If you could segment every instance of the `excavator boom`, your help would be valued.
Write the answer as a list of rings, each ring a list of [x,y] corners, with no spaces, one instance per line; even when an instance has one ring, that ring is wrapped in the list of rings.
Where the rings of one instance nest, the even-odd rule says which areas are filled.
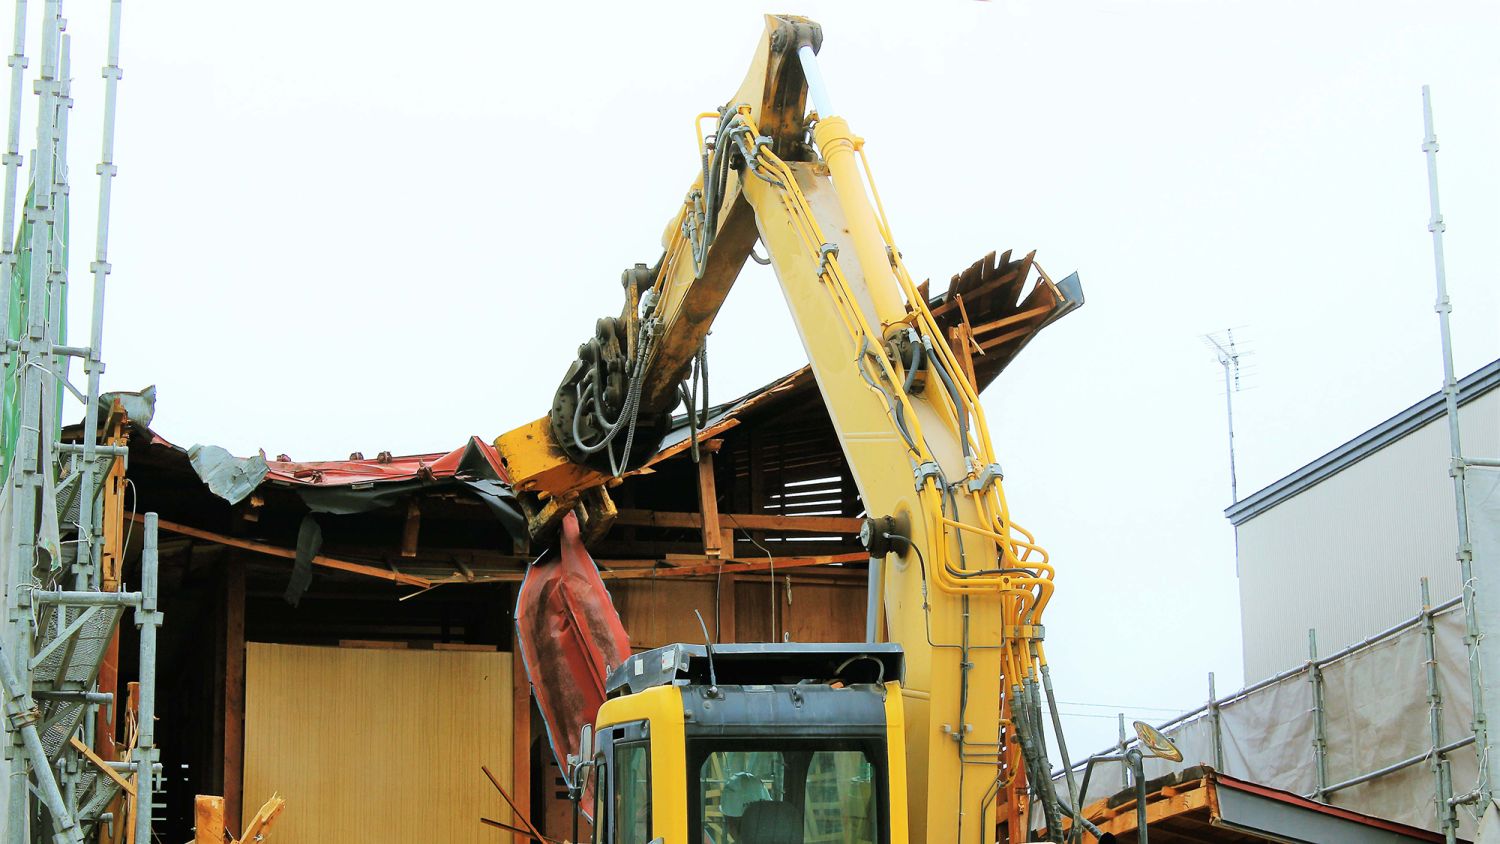
[[[1015,842],[1027,838],[1033,799],[1040,798],[1040,823],[1060,842],[1063,808],[1051,786],[1040,703],[1052,691],[1042,643],[1042,615],[1053,593],[1053,569],[1044,550],[1012,519],[1002,487],[1003,477],[969,367],[962,364],[906,268],[879,203],[860,139],[837,110],[817,69],[821,29],[806,19],[771,16],[744,85],[722,108],[698,118],[714,127],[703,140],[701,172],[665,233],[663,255],[654,266],[638,265],[624,274],[625,304],[619,317],[602,320],[564,379],[550,416],[496,440],[520,489],[539,495],[533,514],[536,529],[608,479],[629,472],[653,452],[714,317],[757,239],[766,248],[869,518],[862,539],[869,550],[871,606],[866,641],[897,643],[904,653],[904,677],[852,680],[837,672],[799,680],[843,688],[863,683],[869,694],[900,696],[888,739],[905,750],[884,769],[888,796],[881,839],[988,844],[1002,825]],[[857,752],[874,773],[876,750],[788,746],[776,774],[715,771],[740,745],[694,754],[694,706],[731,706],[753,683],[731,693],[716,683],[706,691],[666,684],[608,701],[599,714],[600,767],[618,777],[631,760],[617,761],[602,749],[647,740],[653,777],[650,830],[667,844],[697,844],[712,831],[716,811],[728,838],[745,841],[730,822],[730,782],[781,782],[823,764],[857,764],[832,754]],[[788,742],[805,726],[788,706],[784,725]],[[682,782],[683,752],[702,779]],[[759,799],[807,810],[790,794]],[[1081,303],[1078,295],[1051,318]]]

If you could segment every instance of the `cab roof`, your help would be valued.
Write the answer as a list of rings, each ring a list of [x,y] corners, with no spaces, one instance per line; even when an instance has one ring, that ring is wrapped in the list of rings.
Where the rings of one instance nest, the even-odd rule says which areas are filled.
[[[709,649],[703,644],[672,644],[632,656],[610,673],[605,688],[610,697],[663,685],[707,685],[716,680],[719,685],[763,685],[794,684],[809,680],[819,682],[841,681],[846,684],[867,684],[903,679],[904,655],[900,645],[892,643],[743,643],[712,646],[712,677],[710,671]]]

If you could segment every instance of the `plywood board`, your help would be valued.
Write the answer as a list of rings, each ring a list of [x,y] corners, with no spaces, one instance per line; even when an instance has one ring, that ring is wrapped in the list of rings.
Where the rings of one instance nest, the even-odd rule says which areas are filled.
[[[480,823],[481,815],[511,823],[510,812],[479,769],[487,764],[508,789],[512,789],[512,656],[501,652],[371,650],[248,643],[246,657],[244,805],[257,807],[276,790],[288,800],[272,834],[276,844],[408,844],[421,841],[488,844],[511,839]]]

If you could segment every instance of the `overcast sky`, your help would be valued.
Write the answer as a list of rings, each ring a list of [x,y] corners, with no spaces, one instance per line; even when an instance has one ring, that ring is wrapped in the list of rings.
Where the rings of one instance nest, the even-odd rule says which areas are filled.
[[[823,68],[835,102],[867,145],[891,223],[911,269],[938,284],[991,249],[1033,250],[1054,278],[1080,271],[1089,304],[1046,332],[985,395],[1015,515],[1052,551],[1061,585],[1048,619],[1048,647],[1077,753],[1113,740],[1115,707],[1152,720],[1202,703],[1209,670],[1227,691],[1242,681],[1220,371],[1199,335],[1235,325],[1254,351],[1247,391],[1235,396],[1242,496],[1268,483],[1440,387],[1419,86],[1435,88],[1458,368],[1465,373],[1500,355],[1500,248],[1498,7],[1492,3],[951,2],[916,4],[806,2],[796,10],[824,24]],[[691,118],[728,98],[742,78],[763,24],[758,3],[155,3],[126,3],[106,342],[107,389],[160,388],[155,428],[169,440],[308,459],[451,449],[471,434],[490,438],[542,414],[575,349],[599,316],[619,310],[619,270],[658,257],[660,236],[697,167]],[[739,395],[806,362],[774,280],[762,270],[741,278],[709,343],[715,397]],[[86,326],[104,3],[69,5],[75,42],[73,326]]]

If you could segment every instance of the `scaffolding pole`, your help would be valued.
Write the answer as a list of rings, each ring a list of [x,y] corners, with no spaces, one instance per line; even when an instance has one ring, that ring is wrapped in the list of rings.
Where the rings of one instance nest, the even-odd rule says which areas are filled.
[[[1459,417],[1459,385],[1454,369],[1450,316],[1452,309],[1447,286],[1443,236],[1446,228],[1440,207],[1437,170],[1438,143],[1435,133],[1429,86],[1423,86],[1424,141],[1422,147],[1426,157],[1431,215],[1428,227],[1432,240],[1437,297],[1435,307],[1439,322],[1444,383],[1443,390],[1450,445],[1450,475],[1453,481],[1458,543],[1455,555],[1461,570],[1471,693],[1473,697],[1475,747],[1478,758],[1478,779],[1475,790],[1480,800],[1481,812],[1490,804],[1493,794],[1489,781],[1493,752],[1487,733],[1492,714],[1483,688],[1486,663],[1493,660],[1495,648],[1483,646],[1484,631],[1493,630],[1500,634],[1500,625],[1488,622],[1500,620],[1500,609],[1493,606],[1500,597],[1500,577],[1491,570],[1475,571],[1469,528],[1465,464],[1461,440]]]
[[[97,489],[97,469],[100,379],[102,372],[102,342],[106,281],[111,269],[108,259],[108,235],[113,181],[117,171],[114,161],[115,124],[118,82],[121,77],[119,58],[121,0],[110,2],[110,20],[106,64],[100,72],[105,81],[104,113],[102,123],[101,159],[96,169],[99,179],[94,258],[89,267],[93,280],[89,342],[83,366],[87,378],[80,500],[78,535],[81,541],[80,558],[95,579],[96,587],[102,588],[101,566],[103,538],[103,522],[95,517],[93,503]],[[83,549],[87,549],[87,560],[83,559]]]
[[[1434,799],[1439,827],[1445,838],[1445,844],[1454,844],[1456,838],[1457,820],[1452,801],[1451,771],[1445,754],[1436,751],[1444,745],[1442,723],[1443,701],[1439,679],[1436,642],[1436,630],[1431,607],[1429,580],[1423,576],[1420,582],[1421,604],[1421,619],[1425,652],[1426,679],[1429,705],[1429,728],[1431,745],[1434,751],[1428,758],[1434,781]]]
[[[1308,629],[1309,660],[1308,664],[1308,677],[1312,691],[1312,700],[1313,736],[1312,741],[1315,763],[1316,789],[1313,795],[1314,799],[1324,800],[1327,792],[1327,750],[1323,676],[1317,653],[1316,629]]]
[[[138,841],[151,842],[153,778],[158,765],[154,738],[156,631],[159,624],[155,515],[149,516],[140,592],[99,592],[104,532],[98,461],[125,460],[124,452],[98,442],[102,333],[112,179],[122,0],[110,1],[99,182],[88,345],[70,347],[67,336],[69,169],[67,161],[72,100],[72,46],[60,0],[47,0],[39,22],[39,68],[32,85],[39,102],[27,200],[18,207],[22,94],[26,86],[27,0],[16,0],[10,67],[9,117],[3,163],[6,171],[0,240],[0,279],[6,299],[0,309],[0,345],[12,384],[2,438],[13,446],[0,467],[10,538],[0,552],[6,592],[4,623],[0,628],[0,682],[4,687],[8,800],[2,822],[6,842],[83,842],[114,793],[115,781],[101,776],[72,746],[94,747],[97,707],[114,704],[114,689],[98,691],[98,665],[121,615],[133,609],[140,634],[141,723],[133,762],[108,763],[113,770],[134,770],[138,801],[134,826]],[[59,443],[63,390],[85,405],[80,443]],[[70,358],[81,357],[88,387],[81,391],[70,382]],[[17,207],[24,209],[22,237],[17,237]]]

